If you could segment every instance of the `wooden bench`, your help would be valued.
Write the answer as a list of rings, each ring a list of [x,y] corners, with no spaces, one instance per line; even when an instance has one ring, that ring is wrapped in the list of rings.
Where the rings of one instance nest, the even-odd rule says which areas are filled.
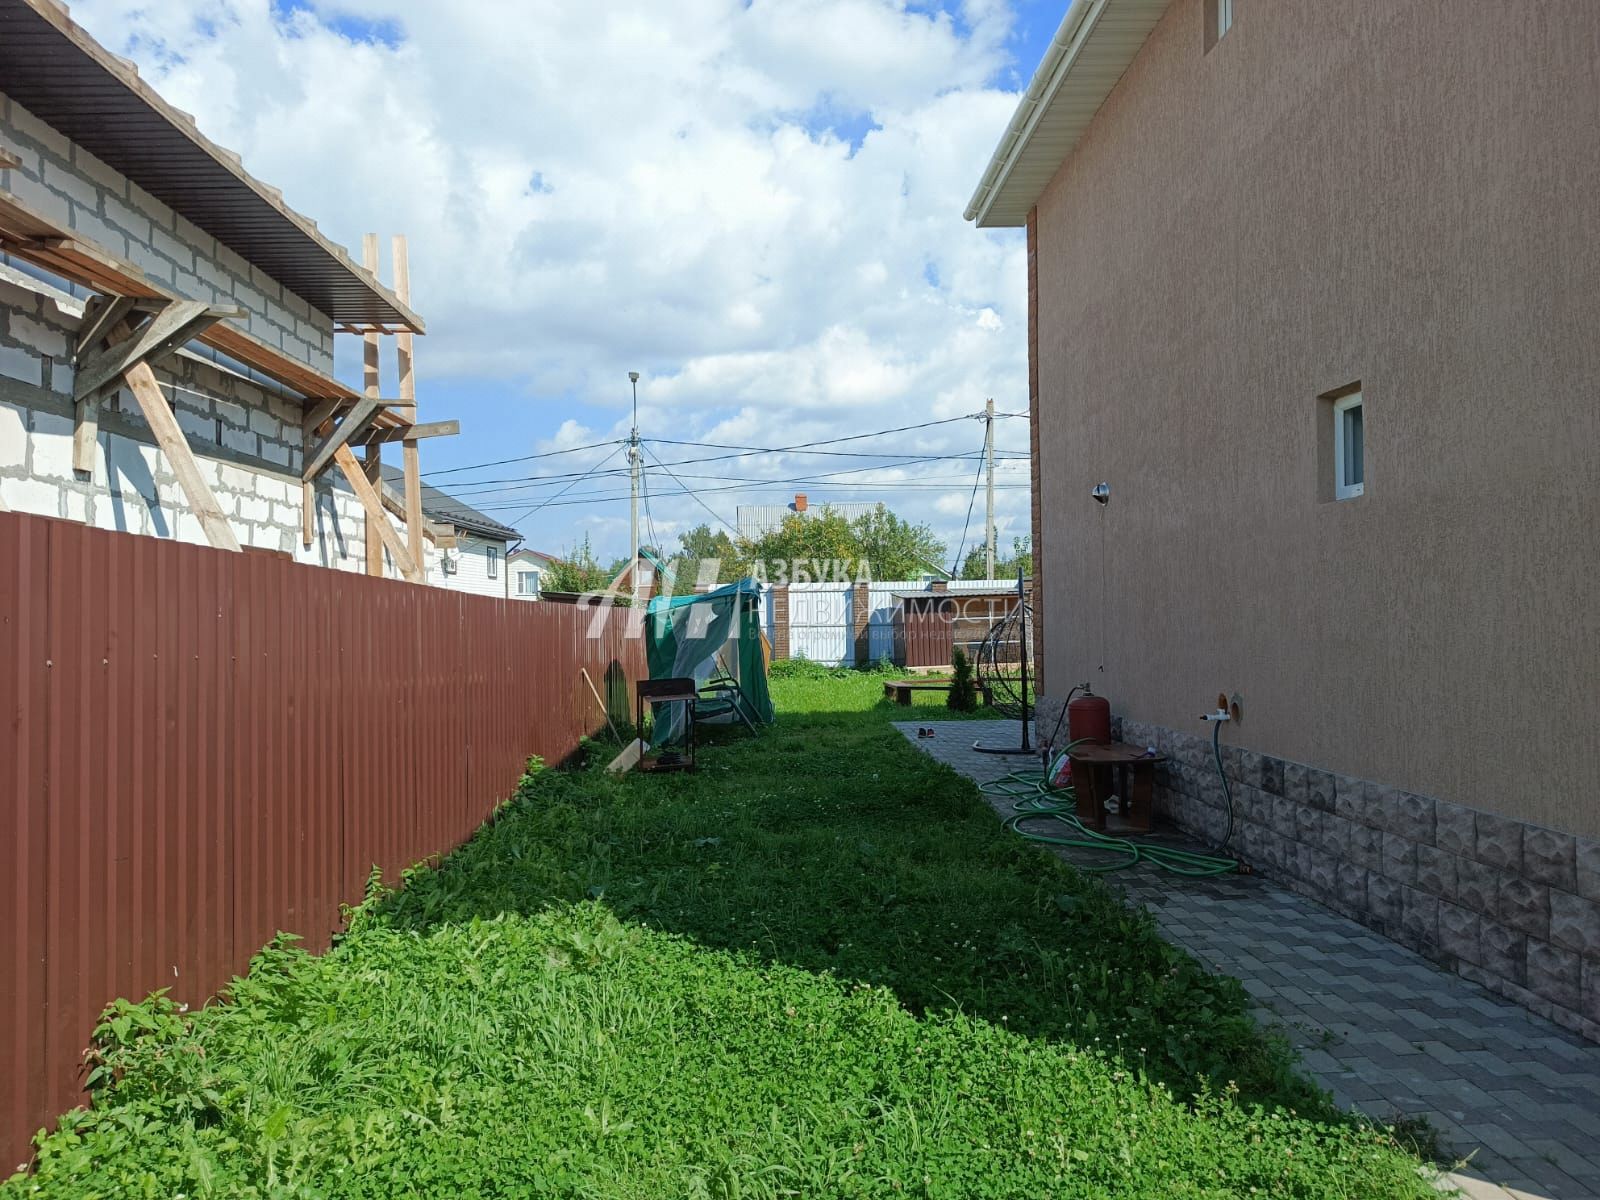
[[[950,680],[899,680],[884,682],[884,695],[902,706],[911,706],[913,693],[919,691],[936,691],[948,693],[952,685]],[[992,706],[992,698],[991,689],[986,685],[973,681],[984,705]]]

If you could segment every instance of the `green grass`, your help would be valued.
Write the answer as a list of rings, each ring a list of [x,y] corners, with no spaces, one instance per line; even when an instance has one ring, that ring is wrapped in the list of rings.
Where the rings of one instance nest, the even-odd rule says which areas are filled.
[[[614,780],[593,769],[531,774],[514,802],[439,869],[414,871],[401,893],[372,899],[334,952],[315,958],[283,945],[267,949],[225,1003],[180,1015],[159,1001],[114,1009],[102,1031],[96,1104],[42,1140],[36,1175],[12,1180],[3,1195],[109,1195],[709,1197],[1426,1197],[1433,1193],[1388,1135],[1341,1120],[1293,1070],[1286,1050],[1254,1029],[1239,985],[1209,976],[1098,885],[1003,831],[970,784],[921,755],[887,724],[906,712],[881,700],[881,675],[775,679],[780,725],[760,738],[718,733],[697,774]]]

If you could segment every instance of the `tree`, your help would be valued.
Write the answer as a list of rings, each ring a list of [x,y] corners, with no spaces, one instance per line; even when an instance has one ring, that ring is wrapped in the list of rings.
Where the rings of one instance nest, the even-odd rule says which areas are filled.
[[[913,525],[880,504],[871,512],[857,518],[853,525],[861,558],[868,564],[872,578],[880,580],[915,579],[930,570],[942,570],[946,547],[925,524]]]
[[[613,575],[600,565],[593,552],[589,537],[585,534],[582,545],[564,553],[562,557],[547,568],[542,581],[542,590],[575,593],[600,592],[606,590],[612,581]]]
[[[790,513],[776,530],[741,546],[742,555],[753,573],[758,570],[768,581],[782,583],[835,578],[839,573],[850,579],[855,578],[860,552],[859,542],[850,522],[831,508],[825,506],[814,514]]]
[[[809,580],[910,579],[939,568],[946,549],[927,525],[912,525],[880,504],[873,511],[850,521],[827,505],[807,514],[791,513],[777,529],[759,539],[741,544],[740,552],[753,571],[758,563],[765,577],[774,582],[801,582]]]
[[[745,561],[732,539],[725,531],[714,530],[704,523],[679,535],[680,546],[674,562],[677,587],[684,591],[692,590],[698,582],[729,583],[745,575]],[[706,570],[708,578],[702,580],[702,563],[717,563],[714,573],[708,566]]]
[[[953,673],[952,681],[947,697],[947,706],[955,711],[966,712],[975,711],[978,706],[978,695],[973,679],[973,670],[970,660],[962,647],[958,646],[953,649],[952,661]]]
[[[997,554],[995,573],[996,578],[1014,580],[1020,565],[1025,577],[1032,577],[1033,569],[1030,537],[1017,537],[1012,540],[1012,554],[1009,559]],[[960,578],[967,580],[977,580],[985,578],[986,557],[984,547],[978,546],[969,550],[962,564]]]

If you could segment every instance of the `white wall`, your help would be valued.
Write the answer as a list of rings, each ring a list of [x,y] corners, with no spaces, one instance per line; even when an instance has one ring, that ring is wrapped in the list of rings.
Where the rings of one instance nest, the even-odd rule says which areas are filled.
[[[543,581],[546,565],[541,562],[523,562],[511,562],[509,569],[509,598],[520,600],[537,600],[543,589]],[[532,573],[536,578],[535,589],[532,595],[519,591],[519,576],[523,573]]]
[[[457,570],[450,575],[443,571],[443,554],[429,553],[427,580],[429,584],[473,594],[503,598],[507,595],[505,542],[463,533],[458,535],[456,548],[448,552],[457,561]],[[492,548],[496,553],[495,574],[491,578],[489,552]]]

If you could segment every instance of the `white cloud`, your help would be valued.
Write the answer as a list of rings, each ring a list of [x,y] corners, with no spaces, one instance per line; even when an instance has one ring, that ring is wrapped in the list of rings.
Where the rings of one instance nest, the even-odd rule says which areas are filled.
[[[624,371],[646,368],[640,411],[646,431],[688,439],[784,444],[978,411],[987,395],[1013,412],[1026,404],[1024,268],[1020,237],[979,233],[960,219],[967,197],[1016,100],[990,83],[1003,71],[1011,12],[1004,0],[967,0],[957,19],[892,0],[477,0],[347,0],[316,8],[257,0],[75,0],[74,15],[111,48],[135,58],[158,89],[337,239],[353,246],[369,228],[410,234],[413,296],[430,329],[418,348],[419,379],[460,389],[476,385],[518,404],[516,445],[499,429],[468,430],[456,451],[463,461],[496,459],[618,435],[626,426]],[[954,538],[971,488],[958,482],[947,493],[886,489],[883,499]],[[532,537],[560,543],[577,512],[611,539],[618,513],[551,506]],[[966,452],[978,446],[980,426],[960,422],[892,446]],[[738,474],[776,478],[850,463],[738,460]],[[692,525],[706,514],[662,482],[657,524]],[[352,40],[352,20],[400,31],[396,42]],[[718,493],[713,506],[731,517],[734,503],[782,499],[781,486],[764,496]],[[1002,514],[1025,527],[1026,493],[1003,492]],[[919,467],[920,477],[942,481],[970,470],[967,463]],[[1026,448],[1024,422],[1001,423],[1001,447]],[[581,402],[605,396],[611,412]]]

